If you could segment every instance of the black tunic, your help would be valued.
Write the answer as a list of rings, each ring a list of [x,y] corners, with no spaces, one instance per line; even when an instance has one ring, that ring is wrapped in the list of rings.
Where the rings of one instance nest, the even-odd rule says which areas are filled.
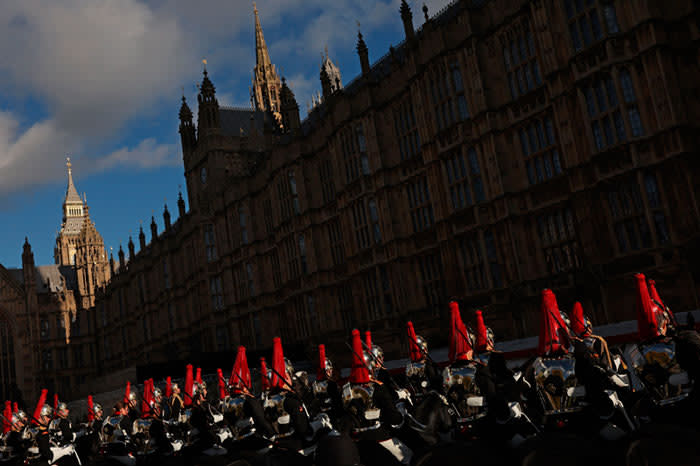
[[[61,447],[72,443],[73,439],[73,433],[70,421],[66,418],[62,418],[59,422],[58,428],[59,428],[61,439]]]

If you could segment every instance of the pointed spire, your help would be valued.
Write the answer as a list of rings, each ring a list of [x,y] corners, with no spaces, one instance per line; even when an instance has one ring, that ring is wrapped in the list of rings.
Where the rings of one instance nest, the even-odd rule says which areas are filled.
[[[402,0],[400,10],[401,17],[403,22],[406,38],[407,40],[411,40],[415,37],[415,33],[413,23],[413,17],[411,9],[406,0]]]
[[[185,202],[183,198],[181,190],[180,192],[179,190],[177,203],[178,205],[179,218],[183,218],[186,214],[186,209]]]
[[[118,253],[119,261],[119,266],[120,270],[123,270],[125,267],[125,254],[122,248],[121,242]]]
[[[157,228],[157,224],[155,221],[155,219],[153,215],[152,217],[152,221],[150,226],[151,230],[152,237],[151,238],[151,242],[153,242],[157,239],[158,235]]]
[[[284,76],[282,79],[282,87],[280,92],[282,123],[285,131],[296,131],[300,126],[299,106],[298,105],[294,94],[287,84]]]
[[[424,14],[424,17],[426,24],[429,20],[428,8],[426,4],[424,2],[422,9],[422,10]]]
[[[146,247],[146,241],[145,234],[142,227],[141,223],[139,230],[139,237],[140,251],[143,251]]]
[[[368,48],[365,42],[362,34],[359,28],[359,21],[358,24],[358,38],[356,50],[360,59],[361,64],[362,74],[365,75],[370,71],[370,66],[368,52]]]
[[[83,202],[78,193],[73,181],[72,174],[72,164],[69,156],[66,159],[66,164],[68,176],[68,183],[65,200],[65,203],[78,203],[82,204]]]
[[[170,214],[168,210],[167,204],[165,204],[164,209],[163,215],[165,227],[166,232],[171,226],[171,218]]]
[[[111,246],[110,249],[110,255],[109,260],[110,270],[112,277],[115,273],[115,262]]]
[[[129,261],[133,260],[133,259],[135,255],[135,246],[132,238],[130,234],[129,239],[128,245],[129,257]]]
[[[182,102],[179,113],[179,117],[182,123],[187,122],[192,123],[193,114],[186,101],[186,98],[183,93]]]
[[[256,53],[256,65],[253,72],[253,76],[251,94],[251,99],[256,109],[266,111],[279,112],[281,107],[279,93],[281,89],[280,79],[274,66],[271,62],[268,49],[265,42],[261,24],[257,8],[254,2]]]
[[[268,50],[266,45],[262,28],[259,17],[258,11],[255,2],[253,4],[254,8],[255,24],[256,53],[256,64],[258,68],[265,69],[272,66]]]
[[[23,264],[33,264],[34,262],[34,258],[31,246],[28,240],[28,237],[25,236],[25,241],[23,247],[23,254],[22,256],[23,260]]]

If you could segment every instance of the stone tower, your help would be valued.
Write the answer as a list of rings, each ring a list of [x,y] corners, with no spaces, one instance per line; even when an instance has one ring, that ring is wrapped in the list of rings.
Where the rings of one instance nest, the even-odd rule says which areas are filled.
[[[89,216],[89,209],[85,199],[81,199],[74,184],[72,176],[72,167],[69,157],[67,160],[68,184],[65,198],[63,204],[63,222],[56,240],[54,255],[56,265],[67,267],[74,267],[76,271],[77,285],[78,291],[83,300],[83,308],[93,307],[96,288],[103,286],[110,278],[108,259],[105,252],[103,239],[95,227]]]
[[[281,82],[275,67],[271,62],[268,50],[265,41],[257,9],[254,2],[255,27],[256,49],[256,64],[252,83],[251,100],[256,109],[275,113],[279,113],[281,108],[280,96]]]

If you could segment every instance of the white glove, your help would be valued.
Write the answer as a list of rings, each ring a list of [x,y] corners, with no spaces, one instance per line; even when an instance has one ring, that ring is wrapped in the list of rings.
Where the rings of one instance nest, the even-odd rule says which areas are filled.
[[[410,394],[407,390],[402,388],[396,391],[399,400],[405,400],[410,404],[412,404]]]

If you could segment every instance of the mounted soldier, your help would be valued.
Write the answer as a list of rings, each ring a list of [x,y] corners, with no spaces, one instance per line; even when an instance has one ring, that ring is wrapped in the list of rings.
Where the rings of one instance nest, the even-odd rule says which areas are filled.
[[[400,428],[403,423],[403,416],[393,402],[391,392],[385,384],[374,377],[379,366],[374,362],[378,359],[363,353],[362,343],[359,331],[355,329],[352,333],[352,366],[349,382],[343,386],[342,393],[344,407],[348,417],[342,424],[349,422],[351,432],[358,445],[363,464],[409,464],[413,455],[409,448],[393,436],[393,430]]]
[[[413,323],[409,321],[407,324],[407,331],[409,347],[409,355],[410,361],[406,367],[405,374],[417,403],[421,401],[431,392],[442,392],[442,382],[440,369],[430,357],[428,350],[428,343],[426,339],[420,335],[416,335]]]
[[[274,432],[272,440],[281,448],[299,452],[306,446],[306,438],[311,430],[306,409],[299,395],[295,392],[293,384],[294,370],[290,361],[284,357],[281,339],[276,336],[273,340],[273,358],[271,367],[270,390],[264,395],[263,404],[265,418],[272,427]]]

